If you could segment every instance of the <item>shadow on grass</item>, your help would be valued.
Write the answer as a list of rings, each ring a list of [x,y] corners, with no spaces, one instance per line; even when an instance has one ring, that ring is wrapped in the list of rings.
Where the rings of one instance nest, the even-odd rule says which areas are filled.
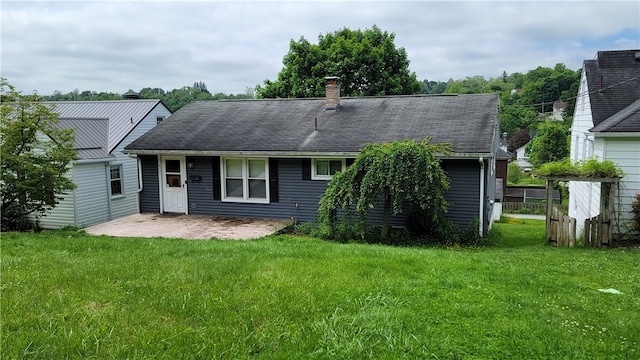
[[[541,220],[519,219],[507,217],[503,217],[500,222],[496,222],[488,234],[486,244],[491,246],[504,247],[514,247],[537,246],[546,245],[545,236],[545,221]]]

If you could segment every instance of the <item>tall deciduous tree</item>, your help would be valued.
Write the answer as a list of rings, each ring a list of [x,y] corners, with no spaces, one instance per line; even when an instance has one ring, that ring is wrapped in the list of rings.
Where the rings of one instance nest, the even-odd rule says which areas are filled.
[[[0,159],[2,167],[0,180],[2,205],[1,212],[2,230],[22,230],[26,223],[25,216],[32,213],[42,212],[58,204],[55,194],[62,193],[75,187],[72,181],[65,176],[69,164],[76,156],[76,152],[73,148],[74,139],[72,130],[63,130],[56,128],[57,114],[42,102],[38,95],[23,95],[19,92],[2,77],[0,83],[1,116],[0,125],[1,138],[0,143]]]
[[[421,86],[414,73],[409,72],[409,62],[405,48],[396,48],[394,42],[395,34],[384,32],[376,26],[365,31],[345,29],[319,36],[318,44],[312,44],[303,37],[296,41],[291,40],[289,52],[283,59],[284,67],[278,75],[278,81],[264,80],[264,86],[257,85],[256,91],[260,98],[293,98],[320,97],[325,95],[324,78],[328,76],[339,76],[341,94],[345,96],[365,96],[411,94],[420,92]]]
[[[538,126],[538,131],[535,137],[527,146],[527,152],[531,161],[535,166],[539,166],[545,163],[559,161],[565,159],[569,154],[569,134],[568,130],[562,123],[554,121],[546,121]]]
[[[389,220],[391,213],[396,214],[402,212],[402,203],[406,201],[416,203],[424,210],[431,210],[430,213],[446,212],[447,208],[445,197],[449,182],[436,157],[436,153],[448,154],[451,150],[451,144],[430,144],[428,138],[421,142],[410,141],[406,140],[383,144],[368,144],[360,152],[352,165],[343,172],[334,176],[320,201],[319,216],[321,221],[331,225],[337,220],[337,210],[341,208],[347,211],[354,205],[362,220],[366,219],[369,209],[383,200],[384,213],[381,234],[382,238],[387,238],[389,231]]]

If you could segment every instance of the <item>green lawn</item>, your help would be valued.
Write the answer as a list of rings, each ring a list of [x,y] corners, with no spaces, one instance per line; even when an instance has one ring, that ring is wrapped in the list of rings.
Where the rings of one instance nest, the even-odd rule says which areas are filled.
[[[617,249],[609,250],[553,248],[544,244],[544,224],[538,220],[495,224],[488,246],[480,248],[399,248],[360,244],[341,244],[285,235],[253,241],[193,241],[169,239],[136,239],[97,237],[66,231],[35,234],[1,234],[1,359],[28,358],[138,358],[197,359],[207,358],[350,359],[373,358],[442,359],[628,359],[640,357],[640,252]],[[597,291],[611,287],[623,292],[619,295]]]

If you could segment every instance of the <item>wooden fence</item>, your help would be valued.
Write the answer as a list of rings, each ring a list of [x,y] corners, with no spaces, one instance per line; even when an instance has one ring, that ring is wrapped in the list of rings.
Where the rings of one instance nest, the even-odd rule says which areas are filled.
[[[576,219],[572,218],[565,214],[556,207],[554,206],[552,210],[552,215],[550,220],[547,225],[548,227],[549,241],[553,246],[574,247],[576,243]]]
[[[509,213],[515,211],[521,211],[521,209],[529,209],[533,213],[545,214],[547,206],[546,203],[534,203],[512,202],[503,202],[503,213]],[[557,207],[565,212],[568,210],[568,206],[561,204],[554,204],[554,207]]]
[[[601,213],[595,217],[585,220],[584,231],[584,247],[595,247],[600,248],[609,246],[611,241],[612,235],[611,220],[610,222],[605,213]]]

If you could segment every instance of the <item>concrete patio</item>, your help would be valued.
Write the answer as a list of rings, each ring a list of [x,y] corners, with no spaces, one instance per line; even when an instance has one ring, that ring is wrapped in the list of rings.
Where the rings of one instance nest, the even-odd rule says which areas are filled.
[[[277,220],[270,220],[193,215],[143,213],[137,214],[89,227],[84,229],[88,234],[124,237],[154,237],[196,239],[224,239],[247,240],[263,237],[274,233],[287,225],[287,221]]]

